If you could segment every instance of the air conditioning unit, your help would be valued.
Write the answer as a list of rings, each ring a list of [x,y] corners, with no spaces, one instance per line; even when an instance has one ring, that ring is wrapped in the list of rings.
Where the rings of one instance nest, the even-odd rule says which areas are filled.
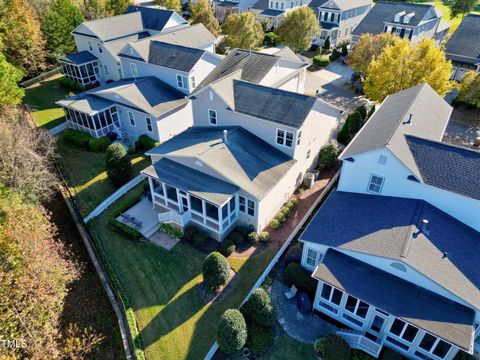
[[[315,175],[312,173],[306,173],[304,179],[304,186],[308,188],[312,188],[314,184],[315,180]]]

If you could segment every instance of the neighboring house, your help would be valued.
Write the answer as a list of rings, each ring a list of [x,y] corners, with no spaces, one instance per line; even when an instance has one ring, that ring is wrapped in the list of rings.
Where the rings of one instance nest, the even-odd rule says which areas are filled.
[[[210,236],[219,241],[223,240],[235,225],[246,225],[253,231],[262,231],[303,180],[305,173],[316,166],[320,148],[333,137],[336,131],[341,111],[317,98],[265,85],[275,83],[271,72],[278,72],[279,86],[289,83],[289,79],[298,79],[298,75],[304,72],[305,65],[298,60],[292,59],[284,63],[285,58],[239,50],[235,50],[225,58],[190,97],[193,116],[193,127],[148,152],[154,164],[143,172],[149,177],[152,194],[161,222],[172,222],[183,227],[191,222],[202,227]],[[284,55],[292,55],[283,50]]]
[[[451,24],[442,21],[443,14],[436,6],[428,4],[419,4],[399,2],[391,2],[377,1],[375,5],[355,28],[352,33],[352,42],[357,43],[361,35],[369,33],[374,35],[382,33],[392,33],[413,43],[417,42],[424,38],[433,38],[437,44],[441,43],[448,32]]]
[[[154,37],[133,43],[128,44],[119,54],[121,61],[123,73],[129,77],[155,76],[170,85],[187,94],[191,93],[214,69],[220,62],[222,58],[211,51],[214,38],[203,25],[192,27],[194,31],[183,34],[184,30],[176,32],[178,34],[168,34]],[[199,45],[200,48],[183,46],[177,44],[171,39],[178,38],[185,36],[192,36],[192,40],[184,41],[190,45]],[[200,36],[195,42],[195,32],[206,34],[204,42]]]
[[[468,71],[480,71],[480,15],[468,14],[463,19],[461,23],[446,44],[445,49],[447,59],[451,60],[453,64],[453,71],[452,76],[455,80],[460,81],[464,74]]]
[[[163,142],[180,133],[192,125],[191,104],[184,94],[154,77],[144,77],[135,79],[125,79],[101,86],[72,97],[56,102],[64,108],[68,127],[86,132],[95,137],[105,136],[108,132],[115,132],[124,139],[130,138],[135,139],[141,135],[146,135],[156,141]]]
[[[84,22],[72,31],[78,52],[59,59],[65,77],[84,85],[97,82],[103,83],[110,80],[118,80],[128,76],[123,74],[118,54],[126,44],[169,30],[189,26],[187,21],[174,11],[131,5],[127,9],[125,14],[92,21]]]
[[[430,86],[423,84],[388,97],[340,156],[343,163],[338,189],[330,195],[300,238],[303,243],[302,264],[318,282],[313,308],[351,328],[336,332],[353,347],[377,357],[384,345],[411,359],[453,359],[459,350],[480,355],[480,273],[477,268],[480,258],[480,182],[477,177],[480,166],[480,152],[440,143],[452,109]]]
[[[250,10],[256,0],[237,1],[223,0],[213,2],[215,16],[221,24],[224,22],[228,15],[241,13],[241,12]]]
[[[315,41],[316,44],[323,45],[326,39],[329,38],[332,45],[334,46],[347,41],[351,41],[351,34],[353,30],[368,13],[372,5],[372,0],[332,0],[328,1],[320,0],[314,0],[308,5],[316,12],[321,28],[321,32]]]

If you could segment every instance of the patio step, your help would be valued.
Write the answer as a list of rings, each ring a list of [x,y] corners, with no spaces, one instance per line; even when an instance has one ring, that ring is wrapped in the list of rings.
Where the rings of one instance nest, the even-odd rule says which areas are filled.
[[[148,238],[149,237],[155,233],[159,228],[160,227],[160,223],[157,223],[149,229],[143,231],[144,236]]]

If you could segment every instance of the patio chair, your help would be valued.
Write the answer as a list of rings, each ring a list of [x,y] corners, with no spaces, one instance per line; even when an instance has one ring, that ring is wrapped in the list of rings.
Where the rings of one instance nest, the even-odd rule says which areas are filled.
[[[121,212],[120,217],[126,221],[130,221],[131,217],[127,214],[126,213],[122,213]]]
[[[296,285],[292,285],[292,287],[286,291],[285,291],[284,295],[285,295],[287,299],[292,299],[296,294],[298,290],[295,286]]]
[[[141,228],[142,226],[142,222],[133,217],[130,218],[132,219],[130,219],[133,224],[134,224],[137,229]]]

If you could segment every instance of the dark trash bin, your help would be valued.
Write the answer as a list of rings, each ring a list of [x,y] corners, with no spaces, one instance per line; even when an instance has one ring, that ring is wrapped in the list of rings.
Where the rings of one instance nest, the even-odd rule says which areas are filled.
[[[299,311],[303,314],[309,314],[311,313],[312,305],[308,295],[304,292],[301,292],[297,293],[297,304]]]

